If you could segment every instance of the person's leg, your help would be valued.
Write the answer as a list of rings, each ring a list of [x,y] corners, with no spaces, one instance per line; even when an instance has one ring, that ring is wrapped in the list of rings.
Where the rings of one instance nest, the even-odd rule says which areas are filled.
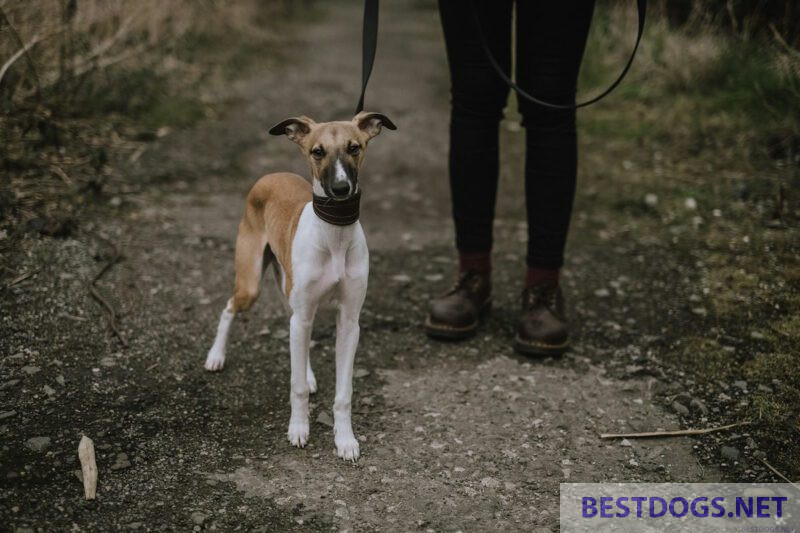
[[[526,160],[525,164],[526,198],[529,237],[526,261],[528,266],[523,297],[523,313],[517,332],[515,347],[524,353],[553,355],[562,353],[569,345],[562,293],[559,287],[559,270],[564,260],[564,251],[576,185],[577,157],[577,142],[574,110],[556,110],[532,103],[520,97],[519,105],[526,131]],[[517,80],[521,87],[538,98],[556,104],[571,104],[575,102],[577,79],[593,12],[594,0],[580,0],[575,2],[533,2],[521,1],[517,3]]]
[[[451,76],[451,109],[449,171],[453,215],[456,231],[456,244],[459,254],[459,280],[455,287],[442,297],[433,300],[425,324],[426,331],[430,336],[455,339],[466,338],[476,331],[480,317],[491,306],[491,262],[492,232],[498,179],[499,149],[498,129],[507,98],[509,89],[492,69],[481,44],[469,0],[438,0]],[[510,67],[512,0],[501,0],[496,2],[475,1],[481,28],[494,55],[505,68]]]
[[[558,284],[558,271],[564,260],[564,250],[575,192],[577,164],[577,147],[575,111],[550,109],[527,101],[520,97],[519,105],[526,131],[526,158],[525,167],[527,211],[529,230],[526,285]],[[594,0],[582,0],[574,2],[517,2],[517,80],[521,87],[538,98],[555,104],[571,104],[575,102],[577,79],[594,8]]]
[[[451,111],[449,167],[453,216],[456,230],[456,246],[460,255],[460,267],[462,271],[477,270],[488,275],[492,242],[492,232],[498,177],[499,152],[498,129],[507,100],[508,88],[492,69],[480,42],[469,2],[464,0],[439,0],[439,7],[451,77]],[[504,68],[509,68],[511,59],[511,36],[512,0],[503,0],[496,2],[475,2],[482,30],[494,55]]]

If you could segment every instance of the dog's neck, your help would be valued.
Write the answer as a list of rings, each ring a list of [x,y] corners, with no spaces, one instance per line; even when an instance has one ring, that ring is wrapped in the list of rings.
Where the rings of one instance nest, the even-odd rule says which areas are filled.
[[[326,196],[319,195],[314,193],[312,199],[312,203],[313,209],[318,218],[328,223],[339,226],[345,226],[353,224],[359,220],[361,191],[357,190],[355,194],[344,200],[339,200]]]

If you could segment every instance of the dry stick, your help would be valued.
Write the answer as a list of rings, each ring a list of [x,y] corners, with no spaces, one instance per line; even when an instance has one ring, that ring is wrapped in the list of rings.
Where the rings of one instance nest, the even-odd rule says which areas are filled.
[[[800,486],[799,486],[787,478],[763,458],[761,460],[773,473],[786,482],[790,484],[796,488],[800,489]]]
[[[2,18],[2,22],[8,27],[12,36],[15,40],[20,48],[24,49],[24,54],[29,69],[33,75],[35,90],[34,94],[37,96],[37,100],[41,100],[41,85],[35,64],[16,29],[11,23],[1,5],[0,7],[0,18]]]
[[[749,424],[749,421],[745,421],[723,426],[701,429],[693,429],[666,431],[645,432],[637,433],[619,433],[621,434],[606,433],[600,434],[600,439],[627,438],[640,438],[663,437],[676,436],[699,435],[730,429],[735,427]]]
[[[21,274],[12,280],[6,285],[2,289],[3,291],[29,278],[39,272],[39,269]]]
[[[121,254],[117,246],[108,240],[100,238],[105,241],[113,248],[114,254],[111,260],[106,263],[103,267],[94,277],[88,285],[88,289],[91,296],[102,306],[106,313],[109,326],[112,331],[124,347],[128,346],[127,342],[119,330],[117,324],[117,314],[113,306],[104,298],[100,294],[97,289],[96,284],[105,273],[121,259]]]
[[[98,474],[95,455],[94,445],[91,439],[84,435],[79,443],[78,454],[81,465],[82,475],[82,480],[84,487],[85,500],[92,500],[96,498],[96,494]]]

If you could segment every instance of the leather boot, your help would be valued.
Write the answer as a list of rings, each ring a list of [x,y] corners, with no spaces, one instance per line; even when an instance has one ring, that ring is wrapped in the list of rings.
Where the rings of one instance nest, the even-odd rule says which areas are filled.
[[[491,284],[489,278],[474,271],[470,271],[461,274],[455,286],[447,293],[431,302],[430,311],[425,323],[425,330],[428,335],[435,338],[458,340],[467,338],[473,335],[478,327],[480,319],[491,308]]]
[[[559,355],[565,352],[569,344],[563,297],[560,287],[556,285],[539,285],[529,287],[524,290],[522,296],[522,314],[517,331],[514,345],[516,350],[522,353],[532,355]]]

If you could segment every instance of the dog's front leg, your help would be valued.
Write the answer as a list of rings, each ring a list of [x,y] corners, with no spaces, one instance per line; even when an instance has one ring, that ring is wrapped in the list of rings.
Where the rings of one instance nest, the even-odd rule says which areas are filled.
[[[307,372],[309,357],[309,349],[311,332],[315,310],[311,305],[302,306],[293,312],[290,322],[291,385],[290,397],[291,413],[288,431],[288,439],[291,444],[301,448],[306,445],[309,435],[309,385],[307,377]]]
[[[343,284],[337,320],[336,353],[336,389],[333,409],[335,442],[338,456],[346,460],[356,461],[359,457],[359,444],[353,433],[351,418],[352,388],[354,359],[360,335],[359,316],[366,290],[366,278],[362,279],[350,280]]]

